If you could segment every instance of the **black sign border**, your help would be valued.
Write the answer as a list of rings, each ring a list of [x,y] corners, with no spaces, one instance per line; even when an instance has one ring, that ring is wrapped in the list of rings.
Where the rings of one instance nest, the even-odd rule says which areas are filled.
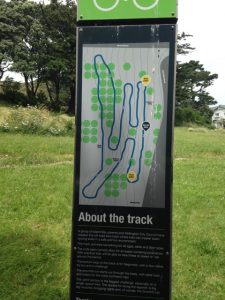
[[[161,25],[135,25],[131,26],[127,25],[115,26],[87,26],[83,27],[83,26],[77,28],[77,68],[76,105],[76,130],[75,147],[74,184],[72,222],[71,262],[70,283],[70,300],[74,300],[76,287],[75,286],[75,276],[76,258],[74,252],[76,245],[76,229],[78,224],[79,208],[88,209],[89,207],[83,205],[79,205],[79,189],[80,167],[81,141],[81,119],[82,97],[82,71],[83,49],[83,44],[126,43],[151,43],[159,41],[162,42],[168,42],[170,46],[169,59],[169,72],[168,95],[167,121],[166,138],[166,182],[165,187],[166,201],[166,205],[165,209],[151,209],[152,212],[157,214],[162,210],[165,212],[163,221],[168,231],[169,264],[168,269],[169,274],[168,278],[169,296],[168,300],[171,300],[172,262],[172,194],[173,172],[173,131],[174,123],[175,79],[176,36],[176,25],[167,24]],[[157,27],[157,35],[149,35],[149,31],[152,26]],[[102,207],[92,205],[92,208],[97,212],[103,210]],[[135,208],[136,213],[141,212],[141,208]],[[123,209],[121,206],[119,210]],[[113,209],[112,207],[108,210]],[[119,35],[117,34],[119,30]]]

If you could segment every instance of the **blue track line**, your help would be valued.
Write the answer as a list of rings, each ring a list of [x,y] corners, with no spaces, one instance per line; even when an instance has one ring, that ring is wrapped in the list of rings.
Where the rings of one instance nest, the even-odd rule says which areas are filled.
[[[131,115],[132,110],[131,107],[131,99],[133,98],[130,98],[129,103],[129,125],[134,128],[137,128],[139,125],[139,106],[140,90],[140,84],[143,82],[139,81],[137,84],[137,96],[136,111],[136,123],[134,126],[131,122],[131,118],[132,120]],[[133,94],[132,95],[133,97]]]
[[[139,158],[139,167],[136,180],[131,182],[128,179],[128,182],[133,183],[134,183],[138,182],[140,178],[141,168],[141,164],[143,153],[145,143],[143,142],[145,142],[144,138],[145,132],[146,131],[142,130],[142,145]],[[144,93],[144,100],[143,117],[144,122],[146,119],[146,92],[147,88],[145,86]],[[132,165],[132,160],[134,155],[134,151],[133,150],[131,157],[131,158],[128,169],[127,170],[127,174],[130,170]]]
[[[136,146],[136,142],[134,138],[127,138],[125,141],[124,147],[119,160],[110,173],[100,185],[96,191],[95,195],[91,196],[86,195],[85,191],[92,183],[102,172],[104,168],[104,140],[105,136],[103,122],[103,105],[101,101],[100,94],[100,82],[101,80],[97,68],[97,59],[100,58],[104,64],[107,69],[110,76],[112,85],[114,92],[113,115],[113,122],[108,140],[108,148],[113,151],[117,150],[119,146],[121,140],[123,119],[125,107],[126,97],[126,87],[129,86],[131,87],[131,92],[129,100],[129,125],[134,128],[137,128],[139,125],[139,108],[140,88],[141,80],[137,84],[137,92],[136,115],[136,123],[134,126],[131,121],[131,101],[133,96],[134,90],[132,83],[126,83],[123,90],[124,92],[122,111],[120,121],[120,126],[118,142],[114,149],[110,144],[114,128],[115,122],[116,93],[116,91],[110,68],[109,68],[102,55],[99,54],[94,57],[94,66],[95,72],[97,76],[97,89],[98,101],[100,105],[101,115],[101,130],[102,136],[101,159],[101,165],[100,169],[94,177],[90,181],[87,185],[84,186],[82,190],[82,194],[85,198],[90,199],[95,199],[108,178],[110,178],[119,165],[123,158],[128,142],[131,141],[133,142],[133,147],[131,157],[132,159],[134,154]],[[143,154],[144,146],[144,130],[142,130],[142,146],[139,158],[139,168],[137,178],[133,183],[137,182],[140,178],[141,168],[141,163]],[[143,119],[146,120],[146,87],[144,90],[144,98]],[[131,165],[131,161],[130,163],[127,172],[129,172]]]
[[[85,190],[88,186],[92,185],[91,184],[97,177],[102,171],[99,171],[89,183],[84,187],[82,191],[82,195],[86,198],[91,199],[95,199],[97,196],[100,190],[108,179],[110,178],[119,165],[123,158],[127,145],[127,144],[129,141],[133,141],[133,149],[135,146],[135,139],[131,138],[127,138],[125,142],[125,144],[123,150],[121,154],[121,158],[120,159],[111,171],[110,173],[104,180],[100,185],[96,191],[95,195],[93,196],[89,196],[85,195]]]
[[[108,140],[108,148],[113,151],[117,150],[119,146],[121,138],[122,132],[122,125],[124,113],[125,108],[126,96],[126,87],[129,86],[131,87],[131,92],[129,101],[129,103],[133,95],[133,85],[129,83],[126,83],[124,86],[124,95],[123,100],[122,111],[120,121],[120,125],[119,136],[117,144],[114,149],[111,145],[110,145],[113,132],[115,123],[115,112],[114,110],[113,118],[113,122],[110,133]]]

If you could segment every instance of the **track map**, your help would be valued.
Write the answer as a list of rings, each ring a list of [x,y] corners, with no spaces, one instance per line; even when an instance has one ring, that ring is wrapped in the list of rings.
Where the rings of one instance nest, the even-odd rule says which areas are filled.
[[[137,44],[84,45],[83,49],[82,88],[81,144],[80,189],[80,204],[85,205],[119,206],[136,207],[151,206],[151,199],[154,192],[154,170],[157,165],[157,155],[160,151],[164,153],[166,149],[159,149],[158,142],[162,130],[166,130],[162,127],[166,100],[165,89],[168,79],[168,66],[169,48],[167,43]],[[147,196],[149,204],[145,201]],[[165,171],[165,166],[160,167]]]

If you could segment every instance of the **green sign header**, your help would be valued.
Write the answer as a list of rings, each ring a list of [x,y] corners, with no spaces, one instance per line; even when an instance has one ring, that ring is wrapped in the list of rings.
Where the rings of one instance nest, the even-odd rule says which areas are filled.
[[[173,18],[177,17],[177,0],[78,0],[78,21],[85,20],[83,21],[94,20],[108,20],[131,19],[146,19],[169,18]]]

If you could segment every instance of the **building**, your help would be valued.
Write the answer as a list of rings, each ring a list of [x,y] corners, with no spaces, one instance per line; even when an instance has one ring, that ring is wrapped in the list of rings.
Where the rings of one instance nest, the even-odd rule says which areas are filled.
[[[214,128],[224,128],[225,130],[225,105],[220,105],[218,106],[213,108],[212,124],[216,127]]]

